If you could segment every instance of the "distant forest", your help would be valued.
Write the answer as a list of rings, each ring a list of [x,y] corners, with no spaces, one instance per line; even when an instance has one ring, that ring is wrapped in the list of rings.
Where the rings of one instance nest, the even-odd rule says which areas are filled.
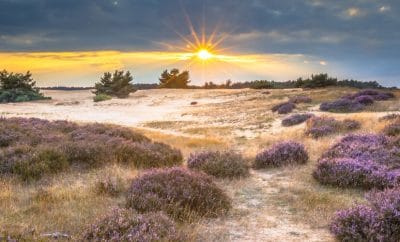
[[[193,89],[240,89],[244,88],[259,89],[277,89],[300,88],[312,88],[335,87],[350,87],[362,89],[370,88],[375,89],[398,89],[395,87],[388,88],[381,85],[376,81],[360,81],[351,79],[339,80],[336,78],[331,77],[326,74],[316,74],[307,79],[299,78],[296,80],[291,80],[282,82],[278,81],[263,80],[259,80],[239,82],[233,82],[229,80],[222,84],[216,84],[212,82],[207,82],[202,86],[188,85],[184,88]],[[133,84],[134,89],[139,90],[166,88],[156,83],[149,84],[141,83]],[[43,87],[42,90],[85,90],[92,89],[95,87],[72,87],[58,86],[56,87]]]

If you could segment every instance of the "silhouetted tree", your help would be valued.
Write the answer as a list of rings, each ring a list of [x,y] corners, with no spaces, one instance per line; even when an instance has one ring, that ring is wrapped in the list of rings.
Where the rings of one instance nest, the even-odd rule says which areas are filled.
[[[178,69],[174,68],[169,73],[168,70],[163,71],[159,79],[161,88],[186,88],[188,87],[188,83],[190,83],[189,76],[189,72],[184,70],[181,74]]]
[[[128,97],[130,93],[135,91],[133,84],[131,83],[133,79],[129,71],[126,72],[117,70],[112,74],[109,72],[104,73],[99,82],[95,84],[95,89],[94,94],[98,95],[103,94],[111,96],[115,96],[119,98],[123,98]]]

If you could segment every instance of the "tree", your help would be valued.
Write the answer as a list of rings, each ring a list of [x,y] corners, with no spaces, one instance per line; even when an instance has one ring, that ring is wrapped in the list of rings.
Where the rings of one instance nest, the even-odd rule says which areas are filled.
[[[181,74],[178,69],[174,68],[169,73],[168,70],[163,71],[159,79],[161,88],[187,88],[188,84],[189,82],[190,84],[189,76],[189,72],[184,70]]]
[[[95,84],[95,89],[94,94],[98,95],[103,94],[111,96],[115,96],[119,98],[124,98],[128,97],[130,93],[136,91],[132,83],[133,78],[129,71],[126,72],[117,70],[112,74],[109,72],[104,73],[99,82]]]
[[[18,73],[9,73],[5,70],[4,70],[0,72],[0,88],[3,90],[21,89],[22,90],[33,91],[38,92],[38,88],[35,87],[36,83],[32,78],[32,74],[28,71],[26,74]]]
[[[51,98],[45,97],[39,92],[39,88],[35,87],[36,83],[32,78],[32,74],[28,71],[26,74],[18,73],[9,73],[5,70],[0,72],[0,103],[15,102],[20,102],[36,100],[49,99]]]

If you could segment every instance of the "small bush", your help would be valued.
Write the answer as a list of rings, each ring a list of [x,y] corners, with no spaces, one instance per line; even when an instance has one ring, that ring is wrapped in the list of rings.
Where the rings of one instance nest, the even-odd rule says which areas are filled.
[[[388,189],[384,191],[371,193],[367,196],[369,202],[369,206],[361,205],[345,210],[339,211],[336,215],[331,224],[330,229],[339,241],[386,241],[391,242],[400,241],[400,215],[400,191],[397,187],[396,189]]]
[[[372,96],[365,95],[361,95],[363,96],[359,96],[355,98],[355,101],[361,104],[366,105],[372,105],[374,102],[374,98],[370,97]]]
[[[230,200],[224,192],[214,183],[210,177],[202,173],[193,172],[182,168],[170,168],[163,170],[152,170],[139,177],[133,181],[127,196],[127,206],[140,212],[163,211],[175,218],[179,220],[185,220],[189,219],[193,216],[216,216],[229,210],[231,206]]]
[[[285,127],[297,125],[302,123],[315,116],[312,114],[294,114],[282,120],[282,126],[286,126]]]
[[[278,112],[280,114],[286,114],[292,112],[295,107],[296,109],[296,105],[294,103],[290,102],[286,102],[274,106],[271,110],[274,112]]]
[[[111,96],[104,94],[97,94],[97,95],[93,97],[93,101],[96,102],[98,102],[110,100],[113,98]]]
[[[254,165],[254,168],[259,169],[271,167],[277,167],[294,164],[303,164],[307,162],[309,157],[303,145],[292,141],[283,142],[273,145],[271,148],[264,150],[257,154]]]
[[[400,174],[397,169],[400,163],[400,150],[398,146],[385,136],[381,135],[348,135],[323,154],[313,175],[322,184],[344,187],[354,187],[368,189],[376,188],[380,189],[388,187],[393,187],[398,185],[400,180]]]
[[[245,177],[249,175],[249,171],[247,166],[242,156],[239,154],[229,151],[225,152],[213,151],[201,151],[203,152],[193,153],[189,155],[188,162],[188,168],[202,171],[210,175],[221,178],[230,178]]]
[[[164,241],[186,241],[185,237],[176,227],[175,223],[169,219],[166,215],[160,212],[156,213],[138,214],[131,210],[121,209],[114,209],[110,214],[100,219],[95,223],[93,224],[84,232],[82,240],[87,241],[124,241],[141,242]]]
[[[289,99],[289,102],[296,103],[296,104],[303,103],[311,103],[312,101],[313,100],[309,97],[307,96],[298,95],[300,96],[295,96]]]
[[[324,159],[320,160],[313,174],[314,178],[324,185],[329,185],[346,188],[351,187],[368,189],[377,188],[382,189],[388,187],[392,187],[398,184],[398,175],[387,170],[386,166],[374,163],[373,161],[367,160],[360,160],[345,158],[340,159]]]
[[[378,218],[377,214],[374,210],[367,206],[359,205],[355,207],[350,209],[337,212],[333,221],[330,226],[330,230],[336,237],[340,241],[378,241],[374,227],[377,222]]]
[[[396,113],[391,113],[393,114],[389,114],[384,116],[378,119],[381,121],[389,121],[399,119],[400,121],[400,114]]]
[[[344,121],[339,121],[333,118],[322,116],[324,117],[313,117],[307,120],[306,130],[305,133],[313,138],[317,139],[326,136],[337,133],[355,130],[360,128],[361,124],[357,121],[348,119],[342,120]]]
[[[320,110],[322,111],[335,112],[341,112],[345,113],[350,112],[354,112],[361,111],[365,106],[362,104],[358,102],[352,100],[346,99],[339,99],[332,102],[325,102],[320,105]]]

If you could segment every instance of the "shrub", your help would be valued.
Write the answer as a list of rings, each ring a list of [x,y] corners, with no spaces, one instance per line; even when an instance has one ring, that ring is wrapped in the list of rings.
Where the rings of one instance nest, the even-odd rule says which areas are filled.
[[[397,186],[400,180],[400,174],[397,169],[400,163],[400,149],[385,136],[381,135],[348,135],[323,154],[313,175],[320,183],[343,187],[355,187],[367,189],[376,188],[381,189],[383,188]]]
[[[179,220],[184,220],[189,219],[193,216],[216,216],[229,210],[231,206],[230,198],[212,181],[211,177],[204,174],[191,171],[181,168],[170,168],[163,170],[152,170],[139,177],[133,181],[128,193],[127,202],[127,206],[135,209],[140,212],[163,211],[175,218]]]
[[[364,105],[358,102],[352,100],[346,99],[339,99],[332,102],[327,102],[321,103],[320,108],[321,111],[336,112],[345,112],[343,113],[350,112],[354,112],[361,111],[364,107]]]
[[[93,97],[93,101],[96,102],[98,102],[110,100],[113,98],[111,96],[104,94],[97,94],[97,95]]]
[[[127,128],[112,125],[96,124],[80,125],[65,121],[50,121],[38,119],[10,118],[0,120],[0,173],[7,173],[16,174],[25,179],[38,179],[44,175],[61,171],[71,167],[78,167],[82,169],[97,167],[107,163],[117,162],[132,165],[138,168],[161,167],[169,167],[182,164],[183,159],[180,151],[162,143],[153,142],[146,137]]]
[[[378,241],[374,227],[377,222],[378,218],[377,214],[374,210],[367,206],[359,205],[355,207],[350,209],[337,212],[334,219],[330,226],[330,230],[336,237],[340,241]]]
[[[386,166],[374,163],[373,161],[367,160],[360,160],[345,158],[337,159],[323,159],[319,161],[316,169],[313,173],[314,178],[324,185],[330,185],[347,188],[348,187],[364,188],[365,189],[378,188],[380,189],[388,187],[392,187],[398,184],[398,175],[387,170]]]
[[[393,146],[390,141],[386,136],[382,135],[366,134],[361,135],[350,135],[346,136],[328,150],[322,155],[322,158],[350,158],[360,160],[370,160],[376,163],[386,165],[390,167],[394,167],[398,164],[400,164],[400,152],[399,147]]]
[[[359,96],[355,98],[355,101],[361,104],[366,105],[372,105],[374,102],[374,98],[370,97],[372,96],[366,95],[361,95],[363,96]]]
[[[295,107],[296,109],[296,105],[293,103],[289,102],[285,102],[274,106],[271,110],[274,112],[278,112],[280,114],[286,114],[292,112]]]
[[[389,92],[383,92],[371,89],[365,89],[354,94],[350,95],[347,96],[348,99],[355,100],[360,97],[367,96],[377,101],[382,101],[390,99],[395,98],[395,96],[393,93]]]
[[[40,93],[38,88],[35,87],[36,83],[32,78],[31,72],[27,72],[26,74],[18,73],[9,73],[5,70],[0,71],[0,103],[15,102],[20,102],[36,100],[51,99],[48,97],[44,97],[44,95]]]
[[[189,155],[188,162],[188,168],[202,171],[210,175],[221,178],[229,178],[244,177],[249,175],[249,171],[247,166],[242,156],[239,154],[229,151],[224,152],[214,151],[201,151],[203,152],[193,153]]]
[[[264,150],[257,154],[254,165],[254,168],[259,169],[271,167],[277,167],[294,164],[303,164],[307,162],[309,157],[303,145],[292,141],[282,142],[274,145],[270,148]]]
[[[315,139],[330,135],[336,133],[350,131],[361,128],[361,124],[357,121],[346,119],[342,121],[339,121],[333,118],[322,116],[324,117],[313,117],[307,120],[306,130],[305,133]]]
[[[93,224],[84,232],[82,240],[87,241],[126,241],[141,242],[164,241],[184,241],[186,240],[182,233],[178,231],[174,222],[169,219],[166,215],[160,212],[156,213],[138,214],[131,210],[121,209],[114,209],[111,213],[101,218],[95,223]]]
[[[282,120],[282,126],[288,127],[289,126],[297,125],[302,123],[315,116],[312,114],[294,114]]]
[[[307,96],[298,95],[300,96],[295,96],[289,99],[289,102],[296,103],[296,104],[303,103],[311,103],[312,101],[313,100],[309,97]]]
[[[133,78],[128,70],[127,72],[117,70],[112,74],[109,72],[104,73],[103,77],[101,77],[100,82],[95,84],[95,89],[94,94],[99,95],[114,96],[120,98],[124,98],[128,97],[130,93],[137,91],[133,87],[132,83]]]
[[[336,215],[330,227],[331,232],[335,235],[338,240],[343,241],[386,241],[391,242],[400,241],[400,227],[398,226],[400,223],[400,191],[397,187],[396,189],[388,189],[384,191],[370,193],[367,197],[369,204],[369,206],[361,205],[345,210],[339,211]]]

